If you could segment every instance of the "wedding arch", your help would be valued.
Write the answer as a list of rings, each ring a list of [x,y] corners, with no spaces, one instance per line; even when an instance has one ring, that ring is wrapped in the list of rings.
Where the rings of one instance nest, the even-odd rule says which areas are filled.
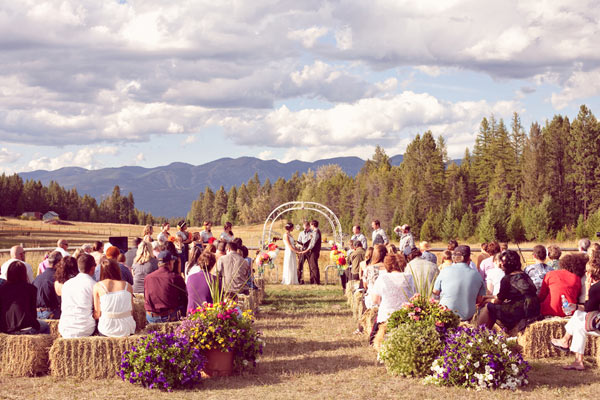
[[[297,210],[304,210],[317,212],[326,218],[330,225],[333,235],[333,239],[335,243],[342,244],[343,238],[342,228],[338,218],[329,208],[319,203],[314,202],[295,201],[282,204],[275,208],[269,215],[265,221],[260,246],[262,248],[272,241],[272,232],[274,223],[283,215],[289,212]]]

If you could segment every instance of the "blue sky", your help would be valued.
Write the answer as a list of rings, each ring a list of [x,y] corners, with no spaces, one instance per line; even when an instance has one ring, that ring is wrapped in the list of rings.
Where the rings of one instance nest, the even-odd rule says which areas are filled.
[[[11,172],[78,166],[90,169],[128,165],[152,167],[180,161],[198,165],[222,157],[252,156],[283,161],[320,159],[341,156],[369,157],[378,143],[391,155],[401,154],[414,135],[429,130],[446,138],[450,157],[459,159],[473,143],[481,119],[492,114],[509,124],[513,111],[518,112],[526,132],[533,121],[543,122],[558,113],[574,118],[583,103],[595,113],[600,111],[600,8],[592,1],[513,1],[497,2],[468,0],[430,1],[287,1],[221,2],[107,1],[33,1],[0,4],[0,171]]]

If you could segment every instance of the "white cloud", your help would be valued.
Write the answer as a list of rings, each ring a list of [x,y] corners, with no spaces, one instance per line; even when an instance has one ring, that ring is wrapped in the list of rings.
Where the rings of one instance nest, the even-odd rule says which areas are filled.
[[[327,34],[329,28],[313,26],[306,29],[295,30],[288,33],[288,38],[302,42],[303,46],[307,48],[312,48],[317,40],[321,37]]]
[[[68,151],[56,157],[49,158],[45,156],[29,161],[25,169],[26,171],[39,170],[54,170],[69,166],[79,167],[89,169],[96,169],[100,168],[104,165],[96,159],[96,155],[114,155],[118,154],[118,149],[113,146],[99,146],[95,147],[85,147],[75,152]]]
[[[272,159],[273,152],[269,150],[264,150],[266,151],[263,151],[258,154],[258,158],[263,160],[267,160]]]
[[[3,147],[1,148],[0,149],[0,164],[11,164],[17,161],[21,158],[21,154],[16,152],[9,151],[7,148]]]
[[[197,138],[195,135],[190,135],[186,137],[182,144],[183,145],[188,145],[196,142]]]
[[[566,82],[561,92],[551,94],[551,101],[554,107],[559,110],[569,105],[572,101],[591,97],[600,94],[600,67],[589,71],[575,70]]]
[[[137,154],[135,158],[135,163],[138,164],[146,160],[145,154],[141,152]]]
[[[424,73],[429,76],[433,77],[437,77],[442,74],[442,69],[438,66],[434,66],[422,65],[420,66],[416,66],[415,69],[419,70],[419,71]]]
[[[343,51],[352,49],[353,43],[352,29],[348,26],[344,26],[343,28],[336,30],[335,34],[336,44],[337,48]]]

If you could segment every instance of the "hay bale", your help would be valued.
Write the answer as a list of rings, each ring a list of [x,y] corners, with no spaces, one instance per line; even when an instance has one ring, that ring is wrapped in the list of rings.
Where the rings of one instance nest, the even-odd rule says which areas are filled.
[[[361,291],[355,291],[353,295],[353,304],[352,308],[353,314],[354,319],[358,321],[364,312],[365,308],[363,298],[364,293]]]
[[[143,331],[144,334],[147,334],[151,332],[166,333],[174,333],[181,324],[180,320],[175,322],[157,323],[147,324]]]
[[[249,295],[239,294],[237,296],[237,301],[238,305],[242,310],[246,310],[251,309],[250,302],[250,297]]]
[[[359,324],[362,329],[366,334],[370,334],[376,321],[378,309],[377,305],[375,307],[365,310],[360,319]]]
[[[50,336],[54,339],[61,337],[61,336],[58,330],[58,326],[59,320],[55,319],[46,319],[45,322],[48,323],[50,330]]]
[[[47,374],[48,370],[48,354],[54,338],[47,334],[41,335],[16,335],[0,334],[0,376],[21,377],[26,377]]]
[[[73,377],[85,379],[95,379],[116,378],[123,352],[131,348],[141,336],[136,335],[122,338],[112,338],[96,336],[80,338],[72,338],[68,339],[60,338],[55,340],[50,350],[50,372],[53,377]]]
[[[136,332],[139,332],[143,330],[147,324],[146,316],[146,312],[144,307],[145,301],[143,295],[139,296],[140,295],[135,295],[133,301],[133,317],[136,323]]]
[[[517,337],[517,342],[523,349],[523,355],[528,358],[536,359],[541,358],[561,356],[566,354],[555,349],[550,343],[551,338],[559,338],[563,336],[565,332],[564,327],[568,321],[568,318],[554,317],[532,323],[521,333]],[[598,351],[600,342],[597,337],[588,336],[585,354],[593,356],[597,358],[599,357]]]

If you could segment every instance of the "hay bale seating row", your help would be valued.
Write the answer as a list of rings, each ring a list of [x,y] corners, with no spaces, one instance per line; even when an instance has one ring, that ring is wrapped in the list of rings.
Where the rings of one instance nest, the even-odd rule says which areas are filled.
[[[28,377],[46,374],[48,370],[49,349],[54,339],[49,335],[16,335],[0,334],[0,376],[21,377]]]

